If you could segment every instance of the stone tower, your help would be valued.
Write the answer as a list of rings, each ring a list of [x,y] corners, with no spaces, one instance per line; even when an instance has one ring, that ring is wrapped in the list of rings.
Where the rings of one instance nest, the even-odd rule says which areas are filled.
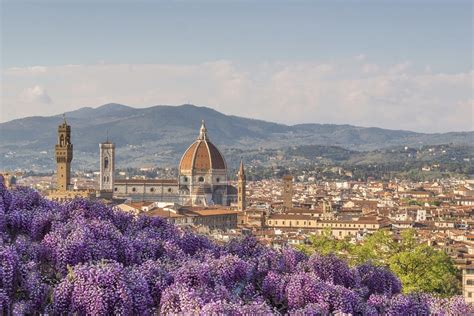
[[[112,192],[114,187],[114,178],[115,156],[115,145],[107,140],[106,142],[99,144],[100,154],[100,174],[99,187],[100,191],[108,191]]]
[[[285,175],[283,178],[283,207],[288,208],[292,208],[293,204],[292,205],[293,189],[293,177],[290,175]]]
[[[71,171],[71,162],[73,158],[73,145],[71,142],[71,127],[67,123],[64,116],[64,121],[58,128],[58,141],[55,147],[55,153],[57,165],[57,190],[66,191],[70,189]]]
[[[239,171],[237,175],[238,177],[238,209],[243,212],[246,208],[246,178],[243,161],[241,159]]]

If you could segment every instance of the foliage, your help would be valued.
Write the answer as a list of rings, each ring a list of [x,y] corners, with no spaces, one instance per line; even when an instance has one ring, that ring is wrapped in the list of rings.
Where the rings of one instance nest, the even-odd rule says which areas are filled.
[[[350,267],[347,262],[334,255],[307,254],[290,248],[277,251],[264,246],[251,237],[236,239],[220,246],[206,238],[168,224],[163,218],[134,217],[96,202],[80,199],[64,204],[44,200],[34,190],[19,188],[9,192],[2,184],[0,188],[0,314],[146,315],[157,314],[246,315],[253,314],[263,315],[280,314],[298,315],[339,313],[374,315],[412,314],[431,312],[468,314],[474,312],[460,297],[440,299],[430,295],[404,295],[398,278],[386,268],[367,263]],[[400,267],[412,258],[399,257]],[[430,277],[438,277],[441,270]],[[408,238],[406,247],[411,247]]]
[[[366,237],[364,241],[355,245],[351,244],[346,240],[337,240],[328,232],[311,238],[311,244],[302,246],[301,249],[308,254],[315,252],[326,254],[333,253],[348,260],[352,265],[360,265],[370,261],[371,265],[388,267],[399,277],[403,285],[403,293],[426,292],[444,296],[451,296],[459,293],[459,279],[458,272],[449,256],[443,252],[425,244],[418,244],[413,230],[406,230],[401,233],[398,243],[387,230],[380,230],[371,235]]]

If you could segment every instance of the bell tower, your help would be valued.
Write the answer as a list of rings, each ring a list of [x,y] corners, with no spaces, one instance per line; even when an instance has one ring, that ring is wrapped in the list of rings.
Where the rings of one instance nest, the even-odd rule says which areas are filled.
[[[100,178],[99,182],[101,191],[108,191],[112,192],[114,188],[114,177],[115,155],[115,144],[108,141],[99,144],[100,154]]]
[[[57,182],[56,189],[62,191],[68,191],[71,187],[71,162],[73,158],[73,145],[71,142],[71,128],[66,121],[65,116],[63,116],[64,120],[62,124],[58,128],[58,141],[55,147],[55,153],[57,165]]]
[[[241,159],[239,171],[237,175],[238,177],[238,209],[243,212],[246,208],[246,178],[243,161]]]
[[[293,193],[293,177],[290,175],[286,175],[284,176],[283,177],[283,207],[289,209],[293,207],[292,201]]]

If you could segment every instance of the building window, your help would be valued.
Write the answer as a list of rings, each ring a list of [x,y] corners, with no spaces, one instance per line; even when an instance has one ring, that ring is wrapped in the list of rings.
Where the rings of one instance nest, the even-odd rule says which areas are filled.
[[[105,157],[104,160],[104,169],[107,169],[109,164],[109,160],[108,157]]]
[[[172,191],[172,189],[170,188],[168,188],[168,192],[171,193]]]
[[[216,182],[219,183],[220,182],[220,178],[216,178]]]
[[[114,191],[118,191],[118,190],[117,186],[115,189],[114,187]]]
[[[154,192],[156,190],[153,188],[154,187],[150,188],[150,192]]]
[[[198,180],[200,182],[204,182],[204,178],[203,177],[199,177]]]
[[[132,189],[132,192],[136,192],[136,188],[134,186]]]
[[[466,281],[466,285],[470,285],[470,286],[474,285],[474,279],[471,279]]]

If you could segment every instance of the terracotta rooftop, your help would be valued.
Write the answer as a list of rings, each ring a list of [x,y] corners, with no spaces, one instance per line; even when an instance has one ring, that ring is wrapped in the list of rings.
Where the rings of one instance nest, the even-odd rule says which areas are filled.
[[[217,148],[207,139],[199,139],[189,146],[182,157],[179,168],[180,171],[197,169],[202,171],[206,171],[212,169],[226,170],[225,160]]]

